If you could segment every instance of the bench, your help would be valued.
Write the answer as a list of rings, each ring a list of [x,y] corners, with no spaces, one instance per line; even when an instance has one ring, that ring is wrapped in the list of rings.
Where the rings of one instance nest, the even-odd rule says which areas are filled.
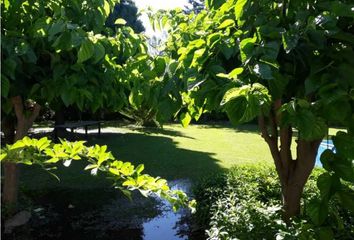
[[[70,128],[72,133],[74,132],[74,128],[75,129],[83,127],[85,130],[85,134],[87,138],[88,130],[88,126],[97,126],[98,128],[98,133],[100,136],[101,132],[101,121],[81,121],[79,122],[70,123],[59,125],[55,125],[54,128],[54,135],[55,139],[57,139],[57,135],[58,129],[65,129]]]

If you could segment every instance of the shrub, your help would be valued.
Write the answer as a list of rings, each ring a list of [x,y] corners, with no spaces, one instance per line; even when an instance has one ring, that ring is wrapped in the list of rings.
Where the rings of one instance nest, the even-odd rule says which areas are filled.
[[[312,223],[306,215],[305,211],[288,226],[282,221],[281,214],[281,195],[279,183],[275,170],[268,166],[238,166],[231,169],[228,173],[211,177],[203,181],[197,185],[194,192],[198,203],[195,219],[200,227],[205,230],[208,239],[294,239],[353,239],[354,235],[354,216],[344,209],[340,208],[335,199],[330,203],[330,212],[329,217],[325,224],[318,226]],[[301,204],[306,205],[308,201],[318,196],[319,192],[316,186],[316,180],[322,170],[316,169],[310,178],[305,188],[303,199],[307,199]]]

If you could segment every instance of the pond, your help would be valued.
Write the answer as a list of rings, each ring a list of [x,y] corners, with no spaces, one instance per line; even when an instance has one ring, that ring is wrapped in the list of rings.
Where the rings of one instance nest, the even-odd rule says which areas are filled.
[[[31,212],[32,216],[28,224],[22,227],[17,228],[11,235],[6,235],[1,239],[63,239],[88,240],[92,239],[149,240],[157,240],[161,239],[176,240],[180,240],[189,239],[189,221],[190,213],[188,209],[184,209],[174,212],[168,202],[162,200],[156,197],[146,198],[137,193],[133,193],[133,201],[130,201],[119,193],[111,191],[101,191],[91,192],[94,190],[72,192],[66,189],[51,192],[36,200],[35,205]],[[170,181],[169,184],[172,189],[180,189],[190,194],[191,182],[185,179]],[[70,202],[66,201],[70,198]]]

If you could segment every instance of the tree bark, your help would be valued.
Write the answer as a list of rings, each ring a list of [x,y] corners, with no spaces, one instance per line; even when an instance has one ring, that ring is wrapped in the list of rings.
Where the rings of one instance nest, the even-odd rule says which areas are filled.
[[[4,203],[10,207],[10,213],[12,208],[13,212],[16,208],[18,192],[18,180],[19,172],[16,163],[8,162],[4,162],[4,180],[3,199]],[[21,139],[27,135],[28,131],[39,114],[40,110],[40,105],[36,103],[33,108],[32,112],[28,118],[25,116],[24,109],[24,105],[21,96],[16,96],[11,99],[15,112],[17,120],[17,126],[13,141],[14,142]]]
[[[279,179],[280,179],[283,204],[283,218],[288,224],[292,218],[300,213],[301,199],[304,187],[314,167],[317,151],[321,140],[308,141],[302,140],[297,140],[297,158],[293,161],[291,152],[292,134],[292,130],[291,126],[279,127],[280,117],[275,114],[281,105],[279,101],[276,100],[274,108],[269,116],[269,120],[268,123],[263,115],[259,116],[258,120],[259,126],[262,136],[265,140],[271,152]],[[267,130],[269,125],[271,133]]]

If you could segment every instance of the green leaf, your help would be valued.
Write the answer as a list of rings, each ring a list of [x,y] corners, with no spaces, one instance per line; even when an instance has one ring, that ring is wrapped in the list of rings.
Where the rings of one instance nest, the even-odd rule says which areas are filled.
[[[257,41],[257,37],[255,35],[253,38],[249,38],[243,39],[240,43],[240,49],[241,61],[244,63],[248,61],[253,55],[254,45],[255,47],[255,42]]]
[[[7,153],[1,153],[0,156],[0,162],[4,160],[7,156]]]
[[[3,73],[7,76],[12,79],[15,79],[15,74],[17,66],[17,65],[16,61],[12,58],[9,58],[3,61],[2,71],[2,75]]]
[[[125,20],[122,18],[118,18],[117,21],[116,19],[114,23],[118,25],[125,25],[127,23],[126,20]]]
[[[94,57],[95,55],[94,63],[96,63],[100,61],[100,60],[104,58],[105,54],[105,49],[104,47],[101,43],[97,42],[94,46]]]
[[[202,64],[202,63],[206,61],[207,58],[205,57],[203,57],[206,50],[205,48],[200,48],[202,49],[199,49],[194,52],[193,59],[190,66],[195,67]]]
[[[8,0],[4,0],[4,5],[5,9],[8,9],[10,5],[10,1]]]
[[[354,18],[354,4],[347,4],[340,1],[327,1],[325,2],[320,2],[319,1],[318,6],[325,9],[330,12],[335,14],[337,16],[345,17]]]
[[[139,175],[144,169],[144,165],[143,164],[139,164],[136,168],[135,170]]]
[[[74,93],[72,89],[66,89],[60,94],[62,95],[60,95],[63,102],[66,107],[70,106],[73,102],[74,103],[75,94],[72,93]]]
[[[110,12],[110,7],[109,3],[105,0],[104,1],[104,7],[105,15],[108,16]]]
[[[94,47],[93,43],[89,40],[87,39],[82,43],[80,48],[78,52],[78,63],[81,63],[87,60],[93,56],[94,52]]]
[[[232,123],[236,125],[247,122],[253,119],[262,112],[264,113],[269,111],[270,103],[270,97],[267,89],[263,85],[259,84],[254,84],[252,85],[246,85],[239,88],[233,88],[228,90],[225,94],[221,103],[221,105],[225,105],[225,109],[228,116]]]
[[[234,79],[243,72],[244,69],[241,67],[239,67],[234,69],[228,74],[231,78],[235,78]]]
[[[241,26],[243,25],[244,21],[240,21],[243,17],[244,12],[246,7],[245,5],[247,4],[248,0],[237,0],[235,7],[235,16],[238,21],[238,25]]]
[[[120,189],[125,196],[131,201],[132,201],[132,195],[131,191],[124,189],[120,188]]]
[[[340,154],[346,158],[350,159],[354,159],[354,136],[344,132],[340,131],[333,137],[333,142],[336,148],[336,151]]]
[[[53,44],[52,46],[57,50],[67,50],[71,49],[72,46],[71,41],[71,33],[67,31],[65,31],[59,36]]]
[[[262,63],[260,63],[255,65],[253,70],[260,78],[265,79],[273,79],[271,67],[269,65]]]
[[[192,119],[192,118],[188,112],[186,113],[182,113],[180,117],[181,121],[183,127],[187,127]]]
[[[53,23],[49,29],[48,33],[49,35],[49,40],[52,40],[56,34],[61,32],[63,31],[65,27],[65,23],[61,20],[57,20],[59,21]]]
[[[160,57],[159,57],[154,60],[154,66],[155,64],[154,71],[156,72],[157,76],[158,76],[162,75],[165,71],[166,67],[166,62],[164,58]]]
[[[318,199],[313,199],[306,207],[306,211],[308,216],[311,218],[312,222],[318,226],[322,224],[326,219],[328,215],[328,202],[324,201],[326,202],[319,201]]]
[[[340,181],[337,176],[332,176],[328,173],[324,173],[320,175],[317,180],[317,185],[319,189],[321,194],[321,198],[326,200],[327,201],[331,200],[330,199],[336,192],[340,187]]]
[[[347,208],[349,210],[353,213],[354,213],[354,191],[348,188],[345,190],[343,190],[338,192],[339,198],[343,207]]]
[[[331,240],[335,239],[334,236],[334,234],[331,228],[332,227],[323,227],[316,229],[316,234],[318,238],[316,239],[323,240]]]
[[[297,46],[298,40],[299,40],[299,36],[297,34],[290,31],[287,31],[282,34],[282,41],[285,52],[288,53]]]
[[[223,29],[227,27],[231,27],[235,26],[235,24],[234,20],[230,19],[227,19],[223,21],[218,27],[218,29]]]
[[[207,45],[209,48],[213,48],[215,45],[216,44],[221,40],[222,34],[217,32],[218,33],[213,33],[209,35],[208,34],[207,41]]]

